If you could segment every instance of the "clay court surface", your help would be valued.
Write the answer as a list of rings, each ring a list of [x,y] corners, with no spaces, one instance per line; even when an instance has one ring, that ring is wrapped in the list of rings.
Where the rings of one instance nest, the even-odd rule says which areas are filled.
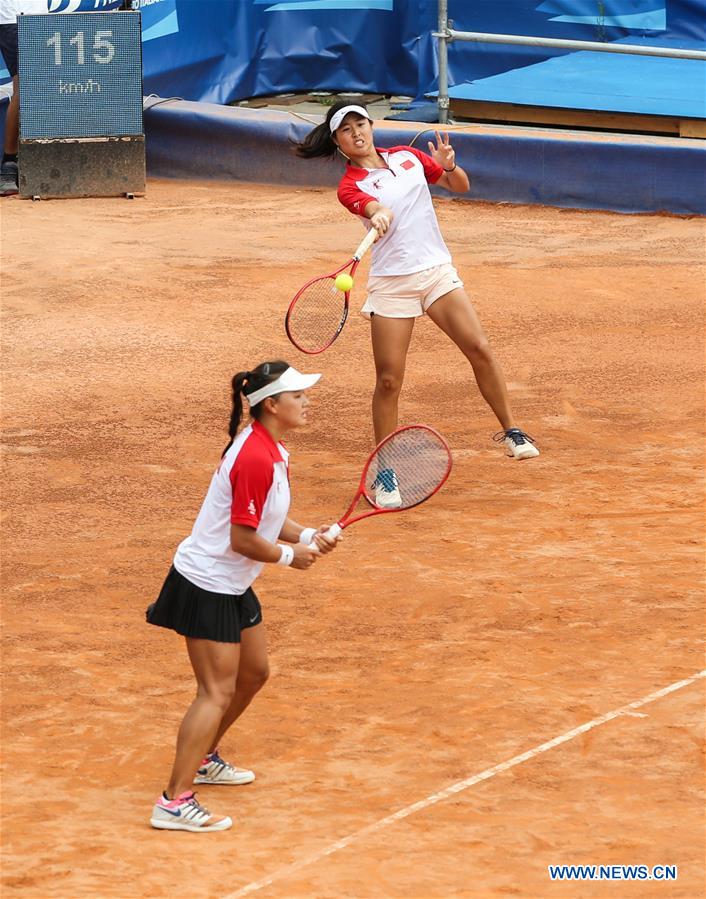
[[[207,835],[156,832],[147,825],[152,804],[166,784],[178,722],[192,697],[192,677],[180,637],[144,624],[144,607],[156,596],[176,546],[190,528],[226,439],[231,374],[271,357],[326,375],[314,392],[309,427],[291,437],[294,518],[315,525],[342,515],[372,439],[368,403],[374,376],[366,322],[354,314],[337,344],[320,358],[305,358],[289,347],[281,324],[289,295],[304,280],[353,251],[360,226],[338,206],[333,191],[162,181],[141,200],[2,201],[4,484],[4,890],[7,899],[257,895],[282,899],[441,899],[447,897],[700,897],[704,889],[703,678],[357,837],[364,827],[703,669],[703,220],[436,201],[442,229],[505,370],[518,419],[542,448],[540,459],[517,464],[490,440],[497,429],[461,356],[428,320],[418,324],[409,361],[401,420],[436,425],[450,440],[455,464],[448,486],[428,504],[406,515],[384,516],[351,528],[338,552],[306,573],[269,566],[259,582],[271,652],[272,678],[223,747],[225,757],[258,772],[250,787],[203,787],[198,796],[213,811],[235,817],[232,831]],[[547,864],[677,865],[677,881],[551,883]]]

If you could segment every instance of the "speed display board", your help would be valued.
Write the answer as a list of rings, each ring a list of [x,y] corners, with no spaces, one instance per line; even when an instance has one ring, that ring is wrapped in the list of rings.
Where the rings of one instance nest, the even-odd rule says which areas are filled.
[[[26,140],[61,138],[119,137],[143,134],[142,92],[141,16],[134,12],[97,13],[27,15],[18,17],[18,41],[21,139]]]

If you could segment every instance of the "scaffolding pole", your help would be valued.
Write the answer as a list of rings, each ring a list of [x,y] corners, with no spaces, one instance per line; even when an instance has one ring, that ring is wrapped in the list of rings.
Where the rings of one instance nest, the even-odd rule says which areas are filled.
[[[448,123],[449,111],[448,78],[448,46],[449,38],[443,36],[450,35],[448,17],[448,0],[439,0],[438,11],[438,32],[434,35],[439,38],[438,56],[439,60],[438,65],[439,69],[438,118],[439,123],[444,124]]]
[[[512,44],[566,50],[617,53],[657,57],[665,57],[706,61],[706,52],[665,47],[652,47],[637,45],[558,39],[515,35],[458,31],[449,27],[448,12],[448,0],[439,0],[438,31],[433,34],[439,41],[439,74],[438,119],[439,123],[447,123],[449,114],[448,77],[448,44],[455,40],[479,43]]]

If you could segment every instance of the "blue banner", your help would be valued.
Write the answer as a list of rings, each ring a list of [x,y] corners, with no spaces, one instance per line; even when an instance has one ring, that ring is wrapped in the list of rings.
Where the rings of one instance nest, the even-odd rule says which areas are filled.
[[[122,0],[47,0],[47,12],[55,13],[93,12],[97,11],[104,12],[119,9],[122,4]]]
[[[131,5],[132,9],[141,13],[142,19],[142,39],[143,43],[173,34],[177,34],[179,30],[178,16],[176,8],[176,0],[132,0]]]
[[[419,97],[437,88],[438,58],[437,40],[431,36],[437,27],[438,12],[436,0],[208,0],[176,0],[179,30],[144,47],[145,89],[149,92],[188,99],[227,103],[250,97],[312,90],[357,91]],[[638,36],[664,37],[665,45],[683,38],[706,39],[706,0],[473,0],[449,0],[449,14],[457,30],[520,34],[608,42]],[[531,64],[562,53],[538,48],[455,42],[449,47],[449,72],[451,84],[480,78]]]
[[[436,0],[132,0],[132,7],[142,13],[144,92],[193,100],[227,103],[251,97],[312,90],[357,91],[419,97],[437,88],[437,40],[431,36],[436,29],[438,13]],[[449,0],[449,14],[457,30],[519,34],[585,40],[613,41],[638,36],[657,37],[664,45],[678,45],[679,39],[706,40],[706,0],[473,0]],[[449,76],[452,85],[532,64],[562,53],[538,48],[455,42],[449,48]],[[70,12],[113,9],[121,0],[47,0],[48,12]]]

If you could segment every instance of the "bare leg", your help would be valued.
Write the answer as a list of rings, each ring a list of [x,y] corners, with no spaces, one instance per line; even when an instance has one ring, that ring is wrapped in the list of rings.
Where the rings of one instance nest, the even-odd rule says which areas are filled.
[[[18,76],[14,76],[13,81],[13,94],[6,115],[4,143],[4,152],[11,155],[17,154],[18,150],[19,124],[19,83]]]
[[[404,377],[406,357],[414,325],[414,318],[385,318],[375,314],[371,320],[371,337],[376,370],[376,384],[372,402],[373,423],[376,443],[396,429],[398,421],[398,401]]]
[[[220,723],[233,698],[238,670],[240,651],[240,645],[200,639],[186,638],[187,648],[197,682],[197,695],[185,715],[178,732],[175,761],[167,790],[168,797],[173,798],[191,789],[194,777],[201,761],[211,745]]]
[[[213,752],[226,732],[245,710],[256,694],[265,684],[269,676],[269,669],[264,624],[260,623],[254,627],[244,629],[241,633],[240,656],[235,692],[228,708],[222,718],[215,736],[208,751]]]
[[[429,317],[461,350],[471,364],[481,394],[493,411],[504,431],[515,426],[504,377],[499,364],[495,359],[476,312],[464,289],[458,288],[441,297],[432,304],[427,311]]]

